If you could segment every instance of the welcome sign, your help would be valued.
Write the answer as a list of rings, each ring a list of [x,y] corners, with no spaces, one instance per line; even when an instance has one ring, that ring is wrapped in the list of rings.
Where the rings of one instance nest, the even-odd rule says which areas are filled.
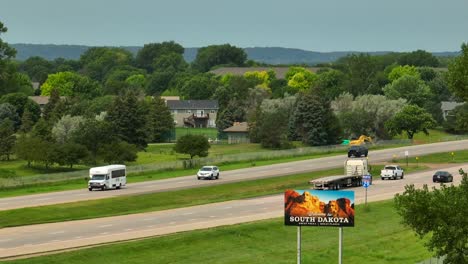
[[[336,191],[314,190],[285,190],[285,225],[300,226],[329,226],[340,227],[344,226],[349,227],[354,227],[354,191]]]

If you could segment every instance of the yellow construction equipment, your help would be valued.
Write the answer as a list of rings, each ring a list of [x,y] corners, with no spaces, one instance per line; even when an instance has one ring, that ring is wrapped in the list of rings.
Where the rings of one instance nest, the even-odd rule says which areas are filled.
[[[361,145],[367,143],[371,143],[373,144],[372,138],[365,135],[361,135],[359,138],[354,140],[350,140],[349,145]]]

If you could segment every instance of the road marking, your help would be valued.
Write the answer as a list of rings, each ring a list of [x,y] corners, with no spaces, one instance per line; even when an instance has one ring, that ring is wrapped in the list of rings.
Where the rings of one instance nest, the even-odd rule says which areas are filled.
[[[195,219],[191,219],[188,221],[195,221],[199,219],[193,218]]]
[[[112,224],[106,224],[108,225],[103,225],[97,227],[102,228],[113,226]]]
[[[181,214],[185,216],[186,215],[190,215],[194,213],[192,212],[187,213]]]
[[[77,196],[85,196],[89,194],[87,194],[77,194]]]
[[[184,184],[186,182],[176,182],[176,184]]]
[[[134,229],[129,228],[127,229],[123,230],[125,231],[132,231]]]
[[[106,235],[110,233],[108,232],[104,232],[102,233],[98,234],[100,235]]]
[[[63,231],[59,231],[48,233],[52,235],[65,233],[65,231],[61,230]]]

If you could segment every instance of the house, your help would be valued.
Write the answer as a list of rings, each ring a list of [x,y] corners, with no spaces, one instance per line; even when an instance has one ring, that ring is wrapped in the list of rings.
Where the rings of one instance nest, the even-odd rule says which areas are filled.
[[[47,103],[49,102],[50,96],[29,96],[27,97],[36,103],[40,106],[41,111],[43,111],[44,108]],[[61,96],[60,95],[60,99],[64,99],[67,97]]]
[[[216,128],[216,119],[219,108],[217,100],[167,100],[166,103],[167,107],[169,108],[173,116],[176,127],[202,127],[204,128],[209,127]]]
[[[441,104],[441,108],[444,120],[446,120],[448,115],[449,115],[452,110],[456,107],[465,104],[463,103],[456,102],[450,101],[442,101]]]
[[[250,143],[250,140],[248,136],[248,126],[247,122],[235,122],[232,126],[223,130],[227,135],[228,137],[228,144],[243,143]]]

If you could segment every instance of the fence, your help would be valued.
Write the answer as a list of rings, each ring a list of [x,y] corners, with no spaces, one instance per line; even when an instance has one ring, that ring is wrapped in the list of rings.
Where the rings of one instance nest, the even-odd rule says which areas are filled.
[[[279,150],[258,152],[250,152],[239,154],[234,154],[218,155],[211,157],[200,158],[192,160],[181,160],[149,164],[128,166],[126,170],[130,173],[139,173],[153,171],[176,170],[176,169],[191,168],[207,164],[215,164],[220,165],[229,163],[244,162],[252,162],[257,161],[310,155],[311,154],[316,154],[338,152],[345,151],[349,146],[337,145],[329,145],[331,146],[307,147],[283,150]],[[32,176],[17,176],[4,178],[0,178],[0,188],[4,188],[54,182],[71,181],[88,178],[88,170],[60,173],[34,175]],[[376,142],[376,146],[388,146],[395,145],[410,144],[410,140],[390,140]]]
[[[443,264],[446,257],[444,255],[443,257],[437,258],[431,258],[418,263],[416,264]]]

